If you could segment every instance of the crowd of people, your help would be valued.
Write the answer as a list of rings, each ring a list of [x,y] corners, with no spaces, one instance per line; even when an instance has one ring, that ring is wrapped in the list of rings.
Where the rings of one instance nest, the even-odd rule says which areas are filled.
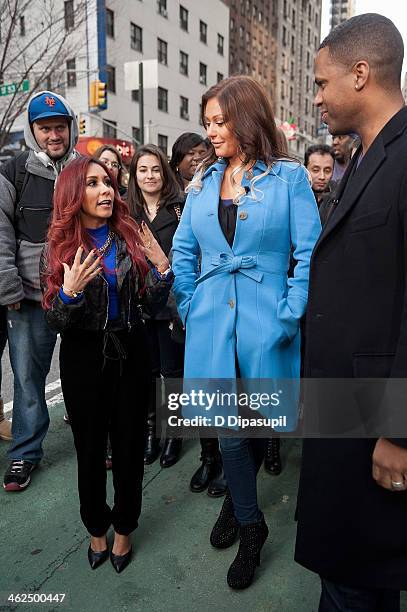
[[[247,390],[254,380],[287,379],[293,383],[288,432],[301,432],[299,379],[406,378],[406,238],[407,234],[406,145],[407,117],[399,83],[404,51],[401,37],[391,20],[373,13],[352,18],[332,31],[322,43],[315,58],[316,104],[332,135],[332,145],[314,144],[305,151],[304,165],[290,155],[264,89],[250,76],[232,76],[211,87],[202,98],[202,120],[207,137],[185,132],[174,143],[170,161],[155,144],[140,145],[131,162],[126,186],[122,183],[123,162],[116,148],[104,144],[92,158],[81,156],[74,150],[79,134],[74,111],[63,97],[51,91],[35,93],[28,103],[25,136],[28,149],[0,168],[0,355],[8,341],[14,380],[13,420],[11,430],[0,401],[0,438],[10,442],[4,491],[26,490],[43,455],[42,444],[50,424],[44,388],[57,338],[60,334],[60,376],[66,411],[77,454],[80,515],[90,537],[88,560],[93,570],[109,558],[117,573],[123,571],[132,558],[132,536],[141,514],[143,467],[159,459],[162,468],[171,468],[182,455],[183,437],[161,428],[168,396],[182,391],[182,380],[234,380],[239,389]],[[329,436],[304,439],[296,518],[298,522],[295,560],[321,576],[320,612],[347,611],[395,612],[400,609],[400,590],[407,590],[407,432],[393,425],[394,435]],[[262,464],[272,475],[281,473],[280,429],[270,430],[267,438],[200,428],[201,464],[191,475],[190,490],[225,498],[209,539],[213,548],[226,549],[239,539],[238,551],[226,574],[231,589],[245,589],[251,585],[269,529],[257,498],[257,475]],[[381,399],[380,410],[390,417],[401,412],[399,396]],[[113,473],[114,503],[110,508],[106,498],[106,470]],[[314,398],[313,412],[325,413],[328,399]],[[114,545],[109,552],[106,535],[113,525]],[[238,416],[250,416],[248,407],[238,406]],[[307,394],[301,399],[307,415]]]

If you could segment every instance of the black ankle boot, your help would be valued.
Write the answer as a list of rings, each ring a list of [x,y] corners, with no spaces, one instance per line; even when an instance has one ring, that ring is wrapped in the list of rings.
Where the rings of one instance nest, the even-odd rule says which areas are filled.
[[[280,438],[271,438],[267,439],[265,452],[264,467],[267,472],[273,475],[279,475],[282,470],[282,466],[280,454]]]
[[[262,519],[258,522],[240,526],[240,542],[238,552],[228,571],[227,580],[229,586],[234,589],[244,589],[250,586],[253,580],[256,568],[260,563],[260,552],[267,538],[269,532],[263,516]]]
[[[227,491],[219,516],[214,526],[210,535],[210,542],[213,547],[221,549],[228,548],[235,542],[239,529],[239,525],[234,515],[233,504],[231,496],[229,491]]]
[[[160,463],[161,467],[165,468],[173,466],[178,460],[181,452],[182,446],[182,438],[169,438],[165,440],[165,441],[162,453],[160,459]]]
[[[190,482],[190,490],[193,492],[202,492],[208,487],[209,483],[221,473],[222,467],[222,462],[220,453],[218,449],[218,441],[216,440],[201,438],[201,455],[200,459],[202,464],[193,475]]]
[[[214,479],[210,481],[207,492],[208,496],[218,498],[216,497],[221,497],[225,495],[227,491],[227,482],[222,465],[220,472]]]
[[[144,464],[148,465],[152,464],[158,457],[160,453],[160,443],[159,439],[155,436],[155,425],[152,429],[149,425],[148,427],[145,450],[144,455]]]

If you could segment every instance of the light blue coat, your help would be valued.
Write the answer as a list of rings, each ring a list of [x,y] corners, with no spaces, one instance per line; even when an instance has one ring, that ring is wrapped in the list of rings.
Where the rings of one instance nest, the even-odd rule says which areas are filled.
[[[237,223],[232,249],[228,244],[218,221],[218,209],[221,183],[226,164],[219,160],[204,173],[202,189],[189,194],[173,243],[174,292],[180,316],[186,328],[185,378],[235,378],[237,358],[242,378],[281,378],[298,379],[300,367],[300,341],[299,322],[306,309],[310,256],[321,229],[317,207],[305,168],[293,162],[284,161],[276,162],[271,173],[260,179],[256,184],[257,201],[250,198],[250,192],[243,197],[237,211]],[[291,249],[296,263],[293,279],[287,277]],[[258,161],[253,168],[254,177],[264,172],[267,166]],[[250,182],[246,174],[242,181],[242,186],[249,186]]]

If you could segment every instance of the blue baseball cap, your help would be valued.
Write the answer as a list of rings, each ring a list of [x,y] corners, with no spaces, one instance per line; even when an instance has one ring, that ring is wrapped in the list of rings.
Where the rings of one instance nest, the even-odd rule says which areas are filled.
[[[31,123],[43,119],[57,117],[63,117],[71,121],[72,117],[68,110],[61,100],[51,92],[45,91],[40,95],[32,99],[29,104],[28,111],[29,122]]]

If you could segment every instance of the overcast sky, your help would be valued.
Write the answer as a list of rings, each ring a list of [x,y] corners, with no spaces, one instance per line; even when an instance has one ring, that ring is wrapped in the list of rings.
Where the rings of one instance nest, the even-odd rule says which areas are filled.
[[[385,15],[392,20],[400,31],[404,40],[405,50],[405,56],[407,52],[407,4],[406,0],[356,0],[356,15],[369,12],[373,12]],[[329,31],[329,12],[330,0],[323,0],[322,35],[322,39]],[[403,76],[407,69],[407,62],[405,57],[403,70]]]

